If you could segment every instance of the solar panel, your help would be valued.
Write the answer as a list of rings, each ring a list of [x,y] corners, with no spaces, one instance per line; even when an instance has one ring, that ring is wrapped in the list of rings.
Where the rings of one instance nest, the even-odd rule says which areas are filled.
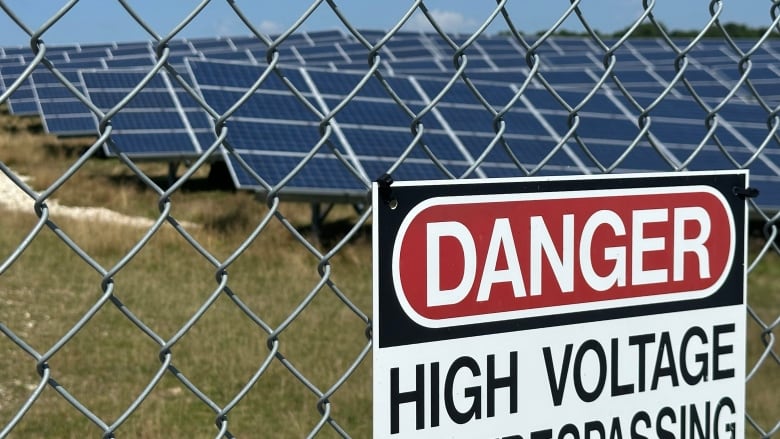
[[[22,80],[21,84],[9,97],[7,101],[8,107],[11,114],[24,116],[37,114],[38,109],[36,104],[34,88],[29,78]],[[10,89],[19,79],[28,66],[24,64],[9,64],[11,65],[0,66],[0,81],[3,85],[4,90]]]
[[[80,135],[94,132],[94,123],[87,107],[77,99],[73,92],[67,89],[59,79],[43,65],[39,65],[25,82],[9,99],[9,107],[14,114],[32,115],[37,114],[41,115],[44,128],[47,132],[65,135]],[[88,68],[105,68],[102,57],[107,54],[105,47],[97,47],[85,49],[71,46],[50,49],[64,59],[62,61],[54,60],[54,67],[77,89],[81,88],[78,70]],[[13,82],[27,67],[24,63],[3,67],[3,82]]]
[[[413,116],[403,112],[379,83],[370,80],[353,99],[339,109],[332,123],[337,129],[337,133],[330,136],[328,146],[322,146],[322,161],[330,156],[331,165],[339,163],[335,156],[326,154],[330,148],[336,148],[343,156],[355,159],[355,167],[364,170],[364,178],[373,179],[391,167],[399,155],[409,148],[409,159],[399,168],[404,175],[414,175],[413,170],[419,170],[418,179],[435,175],[439,178],[447,175],[442,168],[459,175],[473,164],[474,156],[458,138],[458,133],[467,133],[478,128],[456,123],[458,132],[443,123],[437,108],[422,119],[426,134],[416,142],[411,131],[401,128],[411,124]],[[264,158],[263,166],[256,171],[269,184],[275,184],[285,175],[268,171],[280,156],[284,163],[279,164],[279,169],[288,169],[292,158],[302,159],[321,139],[318,116],[307,110],[294,96],[260,91],[237,112],[229,125],[228,142],[238,156],[250,155],[251,159],[246,162],[259,163],[259,157]],[[244,66],[233,64],[211,65],[212,74],[204,65],[215,64],[208,62],[195,62],[202,65],[192,71],[195,77],[206,100],[219,111],[224,111],[240,98],[242,90],[230,91],[237,78],[247,77],[247,69],[255,68],[254,77],[263,70],[256,66]],[[306,71],[314,90],[302,90],[306,97],[315,94],[323,96],[319,104],[326,113],[337,107],[362,79],[362,75],[336,72]],[[415,114],[422,109],[426,96],[418,94],[409,78],[389,78]],[[238,186],[259,188],[260,182],[249,183],[246,170],[235,170],[238,160],[228,156],[228,162]],[[306,181],[307,164],[301,171],[300,180],[292,180],[286,188],[288,192],[307,192],[310,188],[296,186],[298,181]],[[576,166],[571,159],[559,161],[556,157],[554,166],[567,167]],[[352,196],[362,196],[365,184],[359,184],[357,188],[350,186]],[[222,88],[215,86],[214,79],[231,77]],[[465,114],[465,120],[472,122],[484,113]],[[478,155],[491,140],[487,137],[482,137],[481,149],[474,150]],[[500,164],[488,161],[483,166],[502,171]],[[221,75],[213,75],[214,69],[236,69],[236,74],[223,70]],[[341,179],[320,183],[323,188],[330,188]],[[514,92],[505,87],[504,97],[509,100]],[[480,169],[473,176],[487,176],[486,172]],[[356,179],[346,167],[342,167],[352,180]],[[431,157],[435,157],[439,164],[432,163]],[[445,83],[441,82],[436,86],[443,87]]]
[[[365,184],[350,171],[331,150],[336,150],[347,157],[348,153],[335,135],[331,136],[327,145],[323,145],[319,153],[313,156],[310,162],[302,164],[311,148],[318,144],[321,138],[319,126],[321,111],[316,102],[307,104],[287,88],[279,78],[272,74],[232,116],[228,125],[227,148],[223,153],[237,187],[263,190],[264,184],[275,185],[287,177],[289,173],[299,165],[303,166],[299,175],[295,176],[285,190],[286,193],[303,194],[313,193],[319,190],[340,196],[346,193],[365,193]],[[201,94],[206,102],[219,113],[225,112],[244,96],[247,86],[254,84],[264,71],[263,67],[254,65],[207,61],[190,61],[190,70]],[[312,99],[312,94],[299,70],[288,69],[284,72],[301,93],[305,94],[304,99]],[[242,162],[249,163],[253,172],[260,176],[260,181],[242,166]]]
[[[422,179],[461,175],[481,160],[470,177],[518,176],[543,164],[540,175],[589,173],[622,160],[615,172],[668,170],[685,162],[690,170],[733,168],[751,161],[752,179],[759,185],[780,183],[780,154],[767,123],[780,100],[778,44],[770,40],[754,51],[752,41],[736,41],[740,51],[751,51],[750,66],[737,67],[741,54],[723,43],[703,40],[687,55],[684,74],[687,85],[678,82],[659,103],[657,98],[680,73],[676,52],[691,42],[681,38],[673,51],[662,38],[629,40],[615,51],[614,77],[604,75],[605,48],[587,38],[549,38],[535,49],[541,75],[556,91],[547,91],[537,77],[515,102],[517,89],[530,75],[524,43],[504,35],[482,36],[465,50],[465,58],[454,60],[455,47],[439,35],[405,31],[395,34],[379,52],[379,71],[393,93],[372,76],[358,91],[357,87],[369,70],[367,49],[352,36],[336,30],[293,34],[277,48],[278,71],[266,73],[267,45],[252,36],[174,40],[168,44],[168,63],[192,81],[205,101],[218,113],[236,109],[227,122],[228,138],[221,153],[237,187],[262,191],[291,177],[282,193],[310,197],[354,198],[365,196],[367,182],[393,167],[396,179]],[[112,119],[112,139],[119,150],[135,157],[165,159],[196,156],[215,141],[213,120],[196,101],[164,74],[158,75]],[[134,88],[158,59],[152,42],[131,42],[49,47],[47,57],[103,111],[114,106]],[[9,108],[16,114],[41,112],[47,131],[63,134],[96,133],[96,117],[46,70],[37,71],[9,99]],[[29,48],[0,49],[0,91],[13,82],[29,62]],[[478,94],[460,78],[449,86],[458,61]],[[717,104],[717,127],[711,134],[704,118]],[[650,134],[641,135],[639,113],[653,104],[642,123],[650,124]],[[740,82],[746,70],[750,78],[727,103],[721,102]],[[372,43],[385,37],[384,31],[360,31]],[[763,195],[763,202],[780,207],[780,196]],[[412,113],[405,112],[391,97],[395,92]],[[463,43],[470,35],[452,35],[455,46]],[[240,106],[234,107],[256,84],[258,89]],[[495,114],[511,101],[515,104],[498,119]],[[413,120],[424,111],[420,126],[413,127]],[[694,101],[690,87],[706,108]],[[756,89],[765,106],[760,105],[752,89]],[[322,117],[334,115],[326,125]]]
[[[39,67],[32,75],[31,81],[36,93],[37,112],[41,115],[43,125],[46,132],[66,136],[90,135],[95,133],[96,125],[92,113],[86,105],[51,72],[47,69]],[[61,73],[79,92],[83,93],[83,85],[77,70],[62,70]]]
[[[236,63],[217,61],[189,59],[187,64],[192,76],[197,78],[199,86],[216,86],[222,88],[233,88],[244,91],[253,86],[265,71],[265,66],[261,65],[235,62]],[[296,69],[289,69],[282,66],[278,71],[286,76],[294,86],[302,89],[307,86]],[[272,73],[264,80],[262,88],[267,89],[285,91],[287,87],[277,74]]]
[[[296,174],[284,187],[280,193],[291,197],[320,198],[324,197],[337,199],[352,200],[367,193],[367,186],[345,168],[341,162],[334,157],[323,154],[318,154],[305,163],[300,173]],[[241,153],[240,159],[248,164],[253,173],[260,176],[261,180],[247,172],[234,155],[227,155],[230,172],[239,188],[251,188],[262,192],[266,187],[259,181],[264,181],[268,184],[274,185],[287,178],[296,167],[301,165],[305,156],[288,153],[274,155],[260,151],[246,151]]]
[[[205,127],[193,127],[189,119],[190,114],[201,114],[203,110],[198,107],[184,107],[177,93],[177,89],[165,73],[161,72],[153,77],[111,120],[112,133],[111,138],[116,150],[109,144],[105,144],[106,155],[115,155],[119,152],[138,158],[153,158],[164,159],[196,157],[203,152],[200,142],[213,132]],[[135,70],[125,71],[108,70],[104,71],[81,71],[84,87],[91,101],[105,112],[114,107],[134,90],[143,80],[147,72]]]
[[[102,59],[110,54],[110,49],[105,47],[98,47],[85,50],[84,49],[78,50],[74,49],[66,52],[64,52],[64,58],[70,63],[81,60],[85,60],[89,61],[93,60]]]
[[[103,61],[107,69],[121,69],[141,67],[152,67],[155,63],[156,60],[154,56],[150,54],[144,55],[131,55],[108,58],[104,59]]]
[[[444,173],[431,160],[429,154],[440,160],[439,164],[451,172],[465,171],[488,147],[492,148],[478,170],[487,177],[514,173],[506,164],[516,159],[529,170],[545,160],[546,172],[575,173],[595,171],[590,155],[606,167],[621,158],[621,171],[646,171],[670,169],[669,161],[680,163],[702,138],[700,114],[690,120],[680,119],[680,113],[687,114],[699,108],[685,98],[671,99],[654,109],[656,136],[653,141],[665,146],[660,151],[645,138],[636,139],[640,132],[635,119],[624,114],[604,92],[596,94],[583,109],[576,134],[588,150],[583,150],[572,137],[558,152],[547,158],[551,149],[569,129],[567,111],[545,90],[528,90],[525,94],[534,107],[524,110],[518,103],[504,117],[506,129],[501,140],[496,142],[492,117],[464,84],[458,84],[445,94],[430,116],[437,116],[424,121],[426,132],[419,144],[414,144],[413,136],[401,127],[409,126],[410,118],[388,99],[387,94],[377,83],[370,82],[334,116],[341,136],[331,140],[336,143],[343,142],[354,154],[367,177],[374,178],[377,170],[387,170],[408,147],[411,151],[408,160],[415,164],[404,168],[406,173],[418,168],[422,173],[417,178]],[[267,94],[261,95],[271,107],[281,109],[276,113],[266,111],[262,105],[248,104],[246,109],[255,119],[244,113],[240,124],[232,124],[235,131],[255,133],[242,136],[236,133],[237,144],[254,140],[250,155],[254,158],[265,157],[271,164],[275,153],[282,154],[279,144],[302,155],[320,140],[315,120],[310,120],[307,129],[292,122],[303,122],[305,110],[287,111],[281,101],[293,100]],[[362,76],[355,74],[307,70],[325,111],[335,108],[354,87]],[[420,89],[416,90],[412,82],[401,78],[391,78],[398,83],[392,88],[404,91],[404,100],[417,112],[422,106],[423,100],[437,94],[445,83],[434,79],[416,80]],[[478,89],[486,100],[500,107],[515,95],[510,87],[481,84]],[[235,69],[237,73],[227,72],[205,79],[214,88],[222,81],[233,87],[249,66],[225,65],[226,69]],[[718,151],[710,147],[690,167],[698,169],[725,162],[716,156]],[[569,105],[576,105],[586,97],[586,90],[559,93]],[[734,136],[721,135],[730,139],[735,158],[747,160],[751,153],[744,153],[745,145],[734,144]],[[762,160],[753,168],[769,176],[776,175],[771,165]],[[231,95],[216,92],[209,98],[218,101],[218,96],[225,97],[228,103],[236,101],[241,93]],[[751,142],[761,137],[761,129],[754,129]],[[630,79],[638,81],[648,78],[647,72]],[[258,139],[275,139],[263,146]],[[637,144],[626,154],[626,144]],[[263,69],[255,66],[255,78]],[[307,97],[315,94],[303,89]],[[419,90],[426,94],[414,96]],[[243,180],[237,184],[249,185]]]
[[[153,55],[154,51],[151,42],[140,42],[138,43],[120,43],[114,48],[110,50],[110,56],[113,57],[132,56]]]
[[[327,42],[340,41],[347,41],[347,36],[339,30],[322,30],[320,31],[309,31],[305,33],[307,37],[312,44],[319,44]]]
[[[209,52],[203,54],[204,58],[215,60],[226,60],[241,61],[245,62],[255,60],[250,51],[244,49],[244,50],[233,51],[229,51]]]
[[[231,43],[230,39],[217,37],[218,38],[197,38],[188,40],[191,46],[199,53],[221,52],[228,51],[236,51],[235,46]]]

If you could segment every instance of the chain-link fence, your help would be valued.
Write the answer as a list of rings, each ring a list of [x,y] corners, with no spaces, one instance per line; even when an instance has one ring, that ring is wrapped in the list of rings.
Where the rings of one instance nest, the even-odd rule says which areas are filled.
[[[392,28],[369,31],[335,1],[289,2],[299,18],[268,35],[260,21],[243,13],[241,2],[225,2],[242,26],[229,36],[186,40],[179,35],[196,21],[208,19],[210,0],[198,3],[173,28],[157,29],[127,1],[119,0],[125,19],[146,33],[146,41],[126,44],[48,46],[48,33],[86,2],[71,0],[41,24],[25,22],[11,6],[0,0],[9,31],[28,35],[30,47],[2,48],[0,104],[5,112],[0,167],[5,177],[0,301],[0,426],[0,437],[13,434],[51,437],[118,436],[370,436],[370,247],[365,229],[370,227],[371,207],[366,196],[371,181],[386,171],[395,176],[445,178],[749,168],[761,195],[749,201],[753,230],[750,242],[746,435],[768,438],[780,431],[780,361],[775,342],[780,313],[777,289],[777,240],[780,122],[780,44],[774,44],[780,25],[777,2],[698,2],[704,25],[685,35],[672,35],[662,26],[653,1],[636,2],[632,18],[617,35],[605,36],[592,27],[587,2],[523,4],[522,8],[551,8],[559,18],[538,34],[507,1],[485,2],[470,31],[449,34],[447,15],[426,1],[411,1]],[[765,10],[765,27],[746,37],[725,24],[727,6]],[[91,125],[73,140],[35,134],[37,121],[24,116],[23,106],[32,104],[50,133],[65,132],[85,120]],[[314,14],[334,16],[340,24],[336,32],[303,32]],[[244,191],[214,190],[227,179]],[[361,132],[376,154],[358,150]],[[174,133],[192,142],[176,150]],[[153,106],[138,104],[151,95],[158,99]],[[320,207],[333,201],[348,201],[324,211]],[[53,110],[55,106],[77,105],[78,110]],[[54,78],[47,87],[37,74]],[[173,112],[178,121],[161,126]],[[363,118],[376,114],[368,129]],[[277,145],[254,148],[269,139]],[[574,27],[580,34],[561,36]]]

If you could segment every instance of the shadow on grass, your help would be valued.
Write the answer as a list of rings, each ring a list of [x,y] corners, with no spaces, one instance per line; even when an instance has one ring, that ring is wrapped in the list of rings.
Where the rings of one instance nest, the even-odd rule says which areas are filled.
[[[204,177],[197,176],[189,178],[182,184],[180,189],[184,192],[197,192],[220,191],[231,193],[236,193],[236,188],[226,168],[222,165],[212,164],[208,176]],[[111,183],[117,186],[135,187],[136,189],[143,190],[148,189],[146,184],[137,176],[131,173],[119,175],[113,175],[108,178]],[[150,172],[145,175],[156,185],[165,190],[171,187],[182,176],[168,173],[152,175]]]
[[[326,249],[330,249],[342,241],[352,230],[355,226],[354,219],[345,218],[336,220],[323,222],[318,225],[308,224],[297,228],[302,234],[313,242],[318,243]],[[348,241],[352,244],[370,244],[372,237],[372,230],[370,224],[363,224],[360,228]]]

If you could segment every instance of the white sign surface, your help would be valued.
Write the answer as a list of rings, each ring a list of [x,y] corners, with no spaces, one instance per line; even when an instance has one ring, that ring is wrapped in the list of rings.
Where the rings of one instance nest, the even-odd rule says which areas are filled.
[[[375,411],[374,425],[375,437],[431,438],[436,437],[484,439],[505,438],[714,438],[742,437],[744,398],[744,318],[733,320],[744,309],[736,307],[587,323],[395,347],[382,350],[376,358],[375,370],[385,372],[374,382]]]

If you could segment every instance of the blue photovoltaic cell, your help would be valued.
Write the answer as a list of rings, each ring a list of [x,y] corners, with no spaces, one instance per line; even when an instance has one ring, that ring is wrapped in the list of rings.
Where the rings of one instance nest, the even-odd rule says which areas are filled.
[[[565,55],[548,55],[542,56],[542,62],[552,66],[562,67],[573,66],[571,65],[589,67],[593,68],[600,67],[602,64],[599,56],[584,54],[576,54],[579,52],[571,52]]]
[[[749,105],[732,100],[726,105],[722,109],[719,113],[719,117],[722,117],[726,120],[733,123],[743,122],[757,124],[761,125],[765,128],[770,120],[769,113],[757,104],[753,104]]]
[[[407,127],[411,125],[413,119],[407,114],[396,104],[390,101],[385,102],[379,101],[364,101],[352,100],[339,110],[335,118],[338,123],[348,125],[363,125],[393,127]],[[442,129],[441,124],[429,113],[423,117],[422,122],[427,128],[434,129]],[[326,103],[330,109],[335,108],[341,102],[337,100],[326,99]],[[410,108],[416,115],[421,110],[420,106],[410,106]]]
[[[444,179],[449,178],[447,174],[429,160],[422,161],[412,160],[407,160],[400,165],[393,173],[393,178],[398,181],[409,180],[425,180]],[[384,174],[394,164],[394,160],[376,160],[363,160],[362,163],[367,173],[373,180]],[[455,176],[460,176],[467,170],[468,166],[455,164],[447,164],[446,169]]]
[[[356,155],[370,157],[383,157],[390,158],[400,156],[413,140],[413,137],[409,131],[395,130],[389,130],[353,128],[342,128],[343,133]],[[419,148],[415,147],[411,152],[410,157],[417,158],[425,158],[426,156]]]
[[[46,132],[63,136],[90,135],[95,134],[97,126],[93,115],[88,106],[77,98],[77,92],[83,93],[83,85],[77,69],[71,70],[60,69],[59,73],[66,78],[77,91],[75,92],[66,87],[54,73],[44,68],[38,68],[33,73],[31,82],[35,87],[38,109]],[[72,63],[62,64],[70,68]]]
[[[283,194],[291,192],[301,195],[318,196],[325,194],[343,194],[353,196],[362,193],[367,193],[368,188],[338,160],[334,157],[323,154],[316,156],[304,166],[301,172],[291,180],[281,192]],[[269,184],[276,185],[290,173],[302,160],[303,156],[279,155],[272,155],[265,153],[251,153],[243,152],[239,156],[250,165],[253,171]],[[236,176],[236,184],[240,188],[262,189],[262,185],[248,173],[244,169],[231,154],[226,154],[227,160]]]
[[[506,103],[510,102],[514,95],[512,89],[507,86],[501,86],[482,84],[476,84],[475,90],[491,105],[498,108],[503,107]],[[461,104],[468,104],[482,107],[482,103],[478,99],[472,89],[462,82],[456,82],[446,92],[440,102],[446,103]],[[420,79],[418,82],[428,97],[432,99],[442,92],[447,84],[445,81]]]
[[[70,116],[80,114],[90,114],[89,108],[86,105],[75,99],[59,100],[52,100],[41,101],[41,110],[48,115],[68,115]],[[58,131],[51,131],[55,133]]]
[[[502,56],[499,56],[492,58],[493,64],[497,66],[500,69],[509,69],[528,68],[528,64],[524,57],[517,56],[511,55],[506,55]]]
[[[172,97],[166,89],[149,89],[147,88],[133,97],[127,103],[126,108],[174,108]],[[128,91],[104,91],[95,89],[88,84],[88,87],[92,90],[91,95],[91,99],[98,107],[106,109],[112,108],[126,97]]]
[[[46,132],[64,136],[87,135],[95,134],[97,126],[93,115],[88,106],[77,97],[77,93],[65,86],[53,73],[46,69],[40,68],[35,70],[32,76],[32,82],[35,86],[38,109]],[[59,72],[71,83],[77,92],[83,93],[83,86],[78,70],[63,70]]]
[[[469,77],[470,79],[482,82],[491,82],[500,83],[505,85],[510,84],[516,84],[518,85],[526,81],[528,74],[527,70],[523,69],[504,69],[496,71],[477,71],[469,72]]]
[[[110,90],[129,90],[135,88],[143,80],[146,75],[146,71],[121,71],[113,70],[102,73],[97,71],[85,72],[85,79],[89,78],[89,87],[92,88]],[[160,75],[155,75],[146,85],[147,88],[153,88],[164,89],[167,85]]]
[[[164,132],[152,132],[145,130],[138,132],[119,132],[115,135],[112,135],[112,139],[120,151],[131,156],[140,157],[158,157],[162,158],[179,157],[192,157],[198,154],[192,143],[189,133],[184,130],[178,133],[169,129]],[[110,149],[106,152],[111,155],[115,155],[115,151]],[[183,146],[189,144],[189,149]]]
[[[149,43],[142,43],[140,44],[119,44],[117,48],[110,49],[110,55],[113,57],[138,56],[143,55],[153,55],[154,51]]]
[[[417,59],[411,60],[388,61],[388,63],[395,72],[402,73],[427,72],[439,72],[450,71],[452,70],[450,65],[446,63],[440,62],[430,59]]]
[[[505,131],[506,135],[534,136],[550,136],[548,129],[543,123],[549,122],[545,116],[541,114],[537,115],[532,113],[521,106],[515,106],[513,109],[503,115],[503,119],[505,122]]]
[[[687,99],[666,97],[657,106],[653,108],[650,114],[654,116],[662,116],[668,118],[684,119],[701,121],[708,114],[700,105],[691,99]],[[638,97],[637,100],[644,106],[648,105],[655,99]]]
[[[497,164],[491,163],[481,166],[480,169],[485,173],[487,178],[505,178],[524,177],[527,175],[515,165],[507,162],[508,163]],[[559,167],[554,165],[550,165],[540,169],[532,175],[541,176],[582,175],[583,171],[577,167]],[[533,169],[528,169],[529,172]]]
[[[179,91],[174,89],[173,81],[167,81],[159,73],[127,103],[111,120],[112,134],[111,139],[120,151],[134,157],[196,157],[202,150],[198,142],[198,134],[205,135],[211,131],[207,128],[197,128],[190,125],[187,116],[188,111],[181,107],[174,98]],[[139,71],[95,71],[82,73],[84,86],[92,102],[104,111],[114,107],[144,80],[147,72]],[[106,153],[110,155],[117,153],[106,144]],[[200,111],[194,107],[191,111]]]
[[[415,103],[421,101],[420,93],[417,90],[412,84],[412,81],[407,77],[402,76],[400,77],[393,77],[389,76],[383,78],[389,85],[398,97],[407,103]]]
[[[219,38],[199,38],[189,39],[189,43],[196,51],[201,52],[221,51],[225,51],[232,50],[230,43],[227,39]]]
[[[319,43],[331,41],[345,41],[345,35],[341,31],[337,30],[323,30],[321,31],[311,31],[307,32],[307,36],[314,44]]]
[[[187,108],[185,113],[189,122],[190,126],[194,129],[199,130],[208,130],[209,132],[213,131],[212,128],[212,124],[211,120],[206,112],[199,109],[191,108]]]
[[[68,99],[74,98],[73,92],[61,84],[57,85],[43,86],[39,85],[36,80],[36,91],[38,99],[41,100]]]
[[[175,90],[175,97],[180,105],[184,108],[201,108],[201,104],[193,97],[191,96],[189,92],[182,87],[179,87],[178,83],[172,85]]]
[[[248,51],[240,50],[242,51],[220,52],[213,52],[206,54],[207,59],[212,60],[241,61],[248,62],[252,60],[251,56]]]
[[[557,143],[550,137],[541,136],[536,138],[528,138],[506,137],[504,143],[499,142],[495,144],[488,154],[483,163],[497,165],[512,163],[512,159],[507,149],[508,148],[512,155],[524,165],[528,167],[534,167],[544,159]],[[472,135],[459,136],[460,141],[466,146],[469,152],[475,159],[481,156],[494,139],[494,136],[484,135],[480,136]],[[560,149],[549,159],[548,164],[561,167],[572,167],[576,166],[575,162],[568,156],[564,150]]]
[[[155,112],[122,110],[112,118],[112,123],[117,129],[128,130],[164,130],[176,127],[184,128],[180,113],[171,108],[166,111],[157,111]]]
[[[403,47],[405,48],[390,47],[389,49],[392,54],[394,58],[429,58],[436,55],[433,51],[426,47]],[[366,59],[365,54],[361,58]],[[365,53],[365,48],[362,52]]]
[[[453,130],[457,131],[472,132],[489,132],[493,131],[493,117],[487,111],[478,109],[467,109],[441,106],[437,107],[437,111],[441,114]]]
[[[256,83],[266,70],[266,66],[214,61],[203,61],[189,59],[189,65],[192,73],[201,87],[210,85],[225,88],[238,88],[245,91]],[[275,72],[271,72],[265,79],[260,88],[262,90],[279,90],[288,91],[287,87]],[[282,69],[287,79],[291,81],[295,87],[302,89],[307,87],[297,69]]]
[[[110,52],[107,48],[96,48],[94,49],[78,51],[67,51],[67,59],[69,64],[80,60],[89,62],[93,62],[109,56]],[[93,67],[91,66],[83,66],[86,67]]]
[[[46,131],[50,133],[55,133],[59,135],[85,135],[97,133],[97,124],[95,118],[88,114],[68,114],[45,118]]]
[[[544,79],[555,87],[586,89],[595,87],[597,80],[582,69],[577,69],[575,70],[545,70],[541,75]]]
[[[265,46],[262,42],[258,41],[256,37],[250,36],[232,36],[227,38],[234,47],[242,48],[256,46]]]
[[[551,40],[554,45],[561,50],[565,52],[570,52],[574,53],[586,51],[591,52],[594,46],[591,46],[587,38],[582,38],[558,37]]]
[[[492,64],[478,55],[470,55],[460,61],[457,67],[464,67],[468,69],[487,69],[492,67]],[[452,69],[457,68],[454,64]]]
[[[199,130],[195,132],[196,141],[201,147],[204,151],[210,148],[217,140],[216,136],[212,130]]]
[[[107,69],[142,67],[148,68],[154,65],[155,61],[153,55],[144,55],[140,56],[126,56],[107,59],[103,60]]]
[[[44,87],[53,85],[56,86],[63,86],[61,80],[53,73],[47,69],[39,66],[38,68],[33,71],[32,76],[36,88]],[[80,80],[78,73],[78,69],[70,69],[60,68],[59,73],[67,80],[73,83],[79,82]]]
[[[234,149],[259,151],[292,152],[305,153],[309,151],[322,139],[316,125],[287,124],[264,122],[244,122],[240,121],[229,122],[227,140]]]
[[[344,96],[353,92],[356,87],[364,77],[364,75],[352,74],[341,74],[329,72],[311,71],[308,74],[315,84],[321,95],[329,95]],[[365,97],[371,97],[389,99],[389,95],[375,77],[371,76],[369,80],[362,87],[359,91],[359,95]]]
[[[260,62],[268,62],[270,56],[272,60],[276,60],[286,65],[300,64],[300,59],[293,48],[283,45],[278,47],[277,47],[274,53],[270,53],[267,47],[263,46],[259,48],[257,47],[253,47],[247,48],[253,58]]]
[[[636,146],[621,160],[620,169],[634,171],[666,171],[671,170],[670,166],[656,150],[644,143]],[[605,167],[611,166],[625,153],[629,143],[607,143],[597,140],[591,140],[585,143],[588,148],[598,161]],[[572,147],[572,148],[586,165],[592,166],[592,162],[578,144]]]
[[[313,121],[318,120],[313,112],[308,109],[298,98],[290,94],[255,93],[247,100],[233,113],[234,117],[243,118],[278,120]],[[244,92],[213,89],[201,89],[205,101],[216,111],[221,114],[229,109],[244,96]]]
[[[21,55],[30,55],[31,51],[29,47],[5,47],[1,49],[5,57],[9,57]]]
[[[503,38],[496,38],[494,39],[487,39],[479,40],[477,44],[482,48],[483,52],[489,54],[490,57],[511,55],[516,56],[526,53],[519,44],[515,45],[509,39]]]
[[[186,64],[186,60],[192,57],[193,55],[189,53],[183,53],[179,54],[172,54],[166,58],[166,62],[171,65],[177,70],[183,70]]]
[[[555,99],[553,95],[549,91],[541,89],[527,89],[524,93],[524,95],[531,103],[535,108],[540,110],[559,111],[563,110],[565,107]],[[559,96],[570,96],[570,94],[566,92],[558,92]],[[579,97],[583,96],[581,93]]]
[[[343,130],[346,138],[355,154],[362,158],[378,157],[387,159],[399,157],[410,146],[413,147],[408,157],[416,159],[426,159],[430,156],[423,149],[425,145],[434,156],[441,160],[458,161],[466,160],[465,156],[457,147],[450,136],[442,133],[426,132],[419,141],[411,145],[415,137],[409,132],[374,129],[354,129],[344,128]]]
[[[579,136],[586,139],[608,139],[621,142],[627,144],[638,135],[639,130],[633,122],[624,118],[615,117],[614,114],[602,115],[600,114],[592,116],[587,114],[583,114],[576,131]]]
[[[20,115],[32,115],[37,113],[37,105],[35,101],[35,97],[34,88],[29,78],[22,80],[21,84],[9,97],[7,101],[8,107],[11,114]],[[9,88],[18,81],[27,66],[22,64],[17,65],[13,65],[0,66],[0,80],[4,84],[3,88]]]
[[[315,61],[319,59],[326,58],[327,60],[338,61],[347,60],[342,54],[337,45],[327,44],[307,47],[296,47],[297,54],[307,61]]]

